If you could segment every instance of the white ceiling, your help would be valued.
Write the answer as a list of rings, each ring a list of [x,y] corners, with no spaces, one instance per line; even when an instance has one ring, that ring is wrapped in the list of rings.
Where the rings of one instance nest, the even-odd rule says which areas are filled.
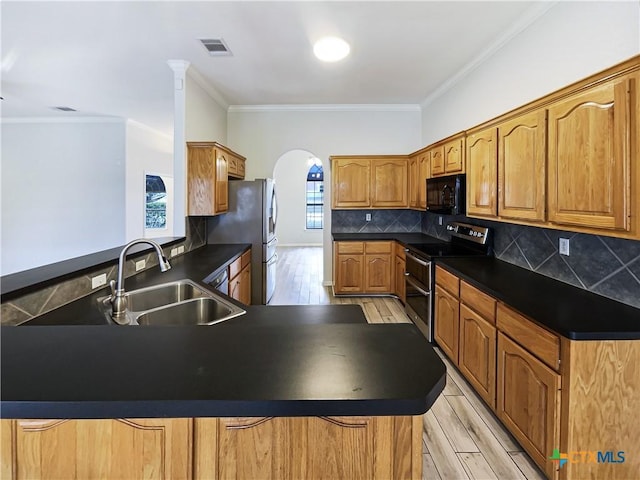
[[[165,133],[172,133],[173,101],[173,75],[166,60],[179,59],[190,61],[192,68],[230,105],[351,104],[419,104],[449,81],[471,67],[484,54],[494,48],[518,26],[539,13],[541,2],[427,1],[289,2],[182,2],[15,2],[3,0],[0,4],[2,28],[1,60],[3,117],[60,115],[51,106],[70,106],[79,112],[65,115],[105,115],[129,118]],[[351,44],[351,55],[341,62],[327,65],[313,58],[312,42],[324,35],[340,35]],[[210,57],[198,38],[223,38],[234,55],[227,57]]]

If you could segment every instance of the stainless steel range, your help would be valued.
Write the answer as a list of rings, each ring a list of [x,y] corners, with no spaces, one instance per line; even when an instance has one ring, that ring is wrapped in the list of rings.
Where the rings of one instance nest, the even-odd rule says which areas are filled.
[[[490,232],[489,228],[458,222],[450,222],[446,228],[452,235],[451,242],[447,243],[436,239],[432,242],[417,244],[409,244],[405,250],[406,258],[405,280],[406,292],[406,298],[405,311],[409,317],[431,343],[433,339],[433,316],[434,304],[432,292],[435,269],[433,259],[441,257],[450,257],[488,255],[491,253]]]

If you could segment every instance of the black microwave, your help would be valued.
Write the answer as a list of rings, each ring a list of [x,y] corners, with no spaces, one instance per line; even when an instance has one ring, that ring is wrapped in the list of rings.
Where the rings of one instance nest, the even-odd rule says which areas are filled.
[[[466,193],[466,176],[463,174],[454,175],[431,178],[426,180],[426,193],[427,203],[426,210],[430,212],[441,214],[452,215],[464,214],[466,210],[465,206],[466,200],[465,191]]]

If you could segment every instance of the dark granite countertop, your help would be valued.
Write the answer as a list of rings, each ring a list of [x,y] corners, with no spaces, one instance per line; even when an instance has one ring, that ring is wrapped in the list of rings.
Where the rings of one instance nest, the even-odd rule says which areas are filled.
[[[479,289],[510,306],[539,324],[563,336],[573,340],[607,340],[640,339],[640,309],[627,305],[516,266],[491,257],[466,257],[436,259],[437,264],[460,277]]]
[[[369,325],[358,305],[277,306],[246,306],[247,314],[213,326],[125,327],[109,325],[96,306],[96,299],[108,292],[103,290],[29,321],[28,327],[1,327],[1,409],[3,418],[80,418],[238,416],[393,415],[416,415],[428,410],[445,386],[445,367],[431,346],[413,324]],[[126,280],[126,288],[130,290],[187,277],[201,283],[243,253],[250,245],[208,245],[171,260],[172,269],[164,274],[153,268]]]
[[[445,243],[444,241],[432,236],[417,232],[355,232],[351,233],[332,233],[333,241],[365,241],[388,240],[392,240],[397,241],[405,245],[411,244],[434,243]]]

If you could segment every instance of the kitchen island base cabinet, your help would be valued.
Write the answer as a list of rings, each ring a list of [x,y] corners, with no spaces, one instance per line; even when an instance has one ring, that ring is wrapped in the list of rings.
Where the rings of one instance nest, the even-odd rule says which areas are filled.
[[[195,423],[194,479],[200,479],[335,479],[420,479],[422,474],[422,416],[399,416],[377,417],[328,417],[196,418]]]
[[[192,419],[163,419],[81,420],[2,420],[2,451],[0,475],[4,479],[76,479],[80,480],[99,479],[188,479],[192,477]]]

